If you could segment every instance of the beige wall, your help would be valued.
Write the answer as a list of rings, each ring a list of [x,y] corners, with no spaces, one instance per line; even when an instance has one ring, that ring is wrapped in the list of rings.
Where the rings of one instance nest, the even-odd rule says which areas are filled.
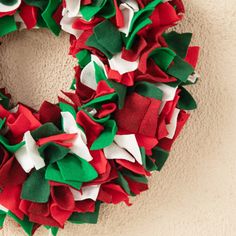
[[[122,204],[118,206],[106,206],[102,208],[99,223],[95,225],[76,225],[67,224],[65,230],[60,232],[59,235],[67,236],[121,236],[143,236],[180,236],[184,235],[189,236],[231,236],[236,235],[236,96],[236,13],[235,0],[204,0],[190,1],[185,0],[187,9],[187,16],[184,22],[177,28],[182,31],[194,31],[194,43],[202,46],[201,59],[198,69],[202,76],[201,80],[192,90],[199,104],[199,108],[194,114],[183,131],[182,135],[175,145],[169,160],[161,173],[155,173],[150,181],[150,190],[132,200],[134,204],[130,209]],[[14,95],[13,97],[36,107],[47,97],[55,101],[57,91],[67,86],[73,75],[72,69],[74,62],[70,57],[66,56],[69,44],[65,35],[58,39],[43,31],[36,32],[23,32],[19,34],[14,34],[4,39],[4,44],[0,51],[0,63],[2,67],[1,84],[7,86]],[[7,236],[23,235],[22,231],[15,227],[15,223],[8,220],[6,227],[0,234]],[[47,235],[46,230],[42,229],[36,235]]]

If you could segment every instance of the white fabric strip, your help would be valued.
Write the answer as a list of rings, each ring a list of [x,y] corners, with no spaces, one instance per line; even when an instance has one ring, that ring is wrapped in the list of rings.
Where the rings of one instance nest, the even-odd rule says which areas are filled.
[[[28,173],[32,170],[30,169],[36,168],[36,170],[43,168],[45,165],[45,163],[43,159],[39,154],[38,150],[38,146],[37,146],[35,141],[31,135],[30,131],[27,131],[24,135],[24,136],[23,140],[25,141],[25,145],[20,148],[15,154],[15,156],[17,160],[24,170],[24,171]]]
[[[49,236],[53,236],[52,230],[51,227],[48,231],[49,233],[48,234]]]
[[[94,107],[93,109],[89,111],[89,113],[90,115],[95,116],[97,113],[97,111]]]
[[[97,85],[95,73],[94,63],[95,61],[97,65],[103,69],[106,76],[108,76],[107,75],[104,64],[103,63],[97,56],[93,55],[91,55],[91,62],[86,65],[81,72],[81,78],[80,76],[81,82],[81,83],[94,90],[98,89],[97,88]]]
[[[60,23],[62,29],[63,30],[68,33],[75,36],[77,39],[81,35],[83,31],[81,30],[77,30],[72,27],[74,22],[75,22],[75,20],[79,18],[75,17],[69,17],[69,12],[66,12],[62,18],[60,22]]]
[[[180,110],[176,108],[175,109],[172,116],[170,123],[171,124],[166,125],[167,131],[168,131],[168,135],[166,137],[170,139],[173,139],[174,136],[176,131],[177,123],[178,116],[180,112]]]
[[[66,133],[71,134],[77,134],[77,135],[72,142],[73,144],[73,145],[70,149],[72,153],[76,153],[75,154],[89,162],[90,161],[93,159],[91,155],[87,146],[87,140],[86,136],[82,130],[78,127],[76,122],[72,114],[68,112],[61,112],[61,113],[63,120],[63,128]]]
[[[157,83],[156,85],[163,93],[162,102],[160,106],[159,113],[160,114],[164,107],[167,101],[173,101],[175,97],[177,89],[177,87],[172,87],[167,85],[163,83]]]
[[[177,90],[177,87],[172,87],[167,85],[163,83],[157,83],[156,86],[160,89],[162,90],[163,94],[162,101],[170,101],[174,100],[175,95]]]
[[[134,71],[138,68],[139,60],[139,59],[133,62],[132,62],[125,60],[121,57],[122,53],[119,53],[115,55],[109,60],[109,64],[111,68],[112,69],[119,72],[121,74],[123,74],[129,72]]]
[[[115,143],[114,142],[109,146],[104,148],[104,154],[107,159],[121,159],[126,160],[130,162],[134,163],[135,161],[134,157],[124,149],[120,147]]]
[[[19,109],[19,105],[17,105],[14,107],[10,110],[9,109],[10,113],[17,113]]]
[[[18,1],[14,4],[10,6],[5,5],[0,2],[0,12],[4,13],[5,12],[9,12],[15,10],[20,6],[21,2],[21,0],[16,0]]]
[[[92,185],[90,186],[82,187],[81,192],[82,190],[82,193],[79,191],[72,188],[70,188],[71,191],[74,197],[75,202],[76,201],[80,201],[88,199],[91,199],[95,201],[97,200],[97,197],[100,189],[100,185]]]
[[[139,10],[139,8],[138,4],[136,0],[122,0],[122,2],[128,4],[135,12]]]
[[[9,210],[2,205],[0,203],[0,210],[5,211],[3,212],[8,212]]]
[[[130,26],[134,15],[134,9],[129,6],[129,5],[125,3],[121,3],[123,4],[120,4],[119,8],[121,11],[124,18],[124,26],[120,28],[119,27],[119,31],[123,32],[126,36],[127,37],[129,33]]]
[[[136,138],[134,134],[130,134],[128,135],[116,135],[114,139],[114,140],[120,147],[125,149],[130,153],[131,153],[138,163],[142,165],[142,158],[138,143],[137,142]]]
[[[77,17],[79,14],[80,10],[81,0],[65,0],[66,4],[66,9],[68,12],[68,16],[71,17]]]

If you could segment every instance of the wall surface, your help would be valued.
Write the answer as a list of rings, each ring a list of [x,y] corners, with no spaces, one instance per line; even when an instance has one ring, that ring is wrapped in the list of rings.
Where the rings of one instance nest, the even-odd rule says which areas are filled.
[[[186,236],[236,236],[236,142],[236,84],[236,9],[235,0],[201,0],[195,1],[185,0],[187,13],[184,22],[176,28],[181,31],[194,31],[194,44],[201,45],[202,49],[198,70],[202,77],[198,84],[191,89],[199,105],[199,109],[193,113],[181,136],[176,143],[167,163],[161,172],[153,174],[150,180],[150,190],[133,199],[134,206],[127,207],[122,204],[118,206],[103,206],[98,225],[75,225],[67,224],[64,231],[60,231],[59,236],[93,236],[135,236]],[[6,86],[13,95],[14,101],[18,100],[37,108],[45,98],[56,99],[58,90],[69,86],[73,73],[74,60],[67,55],[69,44],[67,34],[59,38],[55,38],[45,31],[41,31],[24,32],[13,34],[3,39],[3,44],[0,48],[0,86]],[[6,227],[0,232],[0,236],[19,236],[24,235],[21,229],[16,227],[14,222],[7,220]],[[35,236],[47,235],[46,229],[41,229]]]

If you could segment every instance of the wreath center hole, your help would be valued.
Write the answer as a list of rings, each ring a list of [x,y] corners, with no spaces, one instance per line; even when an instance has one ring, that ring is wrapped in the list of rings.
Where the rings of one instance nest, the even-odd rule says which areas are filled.
[[[67,91],[72,81],[74,74],[73,68],[77,61],[72,56],[68,55],[69,49],[69,34],[62,33],[60,37],[56,37],[46,30],[38,30],[28,31],[24,30],[20,32],[13,33],[1,39],[0,54],[0,87],[6,87],[9,93],[11,93],[14,104],[20,102],[32,107],[38,109],[44,100],[51,102],[57,102],[57,97],[61,90]]]

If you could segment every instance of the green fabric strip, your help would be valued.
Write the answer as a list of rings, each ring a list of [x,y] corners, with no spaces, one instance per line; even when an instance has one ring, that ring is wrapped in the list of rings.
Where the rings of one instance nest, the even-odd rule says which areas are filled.
[[[5,16],[1,18],[0,19],[0,37],[2,37],[8,34],[17,30],[17,26],[15,21],[14,16]]]
[[[60,34],[61,29],[59,25],[57,24],[53,18],[53,15],[54,13],[57,9],[61,3],[61,0],[49,0],[48,6],[42,14],[42,18],[43,18],[48,28],[57,36]]]
[[[104,129],[103,131],[97,139],[95,140],[90,149],[93,150],[97,150],[102,149],[112,144],[113,141],[118,129],[115,121],[113,120],[108,120],[108,121],[104,123]]]
[[[5,211],[0,210],[0,228],[2,228],[7,214]]]
[[[48,182],[49,181],[45,179],[45,168],[44,168],[33,172],[32,172],[23,185],[21,194],[21,198],[27,200],[34,202],[41,203],[47,203],[50,195],[50,186]]]
[[[24,0],[24,2],[28,5],[36,7],[42,10],[45,10],[46,6],[47,8],[48,2],[50,0]]]
[[[97,48],[99,50],[105,54],[109,59],[115,54],[120,52],[122,48],[122,40],[121,35],[117,28],[108,20],[105,20],[100,23],[94,27],[94,34],[87,40],[86,45]],[[112,36],[112,41],[111,39]]]
[[[96,108],[100,108],[102,104],[114,101],[117,99],[117,94],[115,93],[110,93],[112,94],[107,94],[103,96],[98,97],[83,105],[82,107],[84,108],[89,107]]]
[[[122,174],[128,177],[132,180],[136,182],[138,182],[146,184],[148,183],[148,181],[146,177],[142,175],[138,174],[135,173],[126,169],[124,169],[120,172],[122,172]]]
[[[133,194],[130,189],[129,186],[128,182],[126,180],[122,174],[122,173],[118,171],[118,179],[116,181],[120,186],[121,184],[121,186],[127,194],[132,195],[133,195]]]
[[[57,163],[62,176],[64,180],[71,181],[87,182],[91,181],[96,178],[97,178],[98,175],[96,171],[91,164],[90,164],[85,160],[81,158],[74,154],[69,154],[63,159],[58,161]]]
[[[38,141],[41,138],[47,137],[55,135],[60,134],[63,132],[59,130],[53,123],[49,122],[47,123],[46,123],[39,127],[38,129],[31,131],[31,134],[34,139],[34,140]]]
[[[94,17],[104,6],[106,4],[107,0],[93,0],[92,3],[93,4],[85,5],[81,5],[81,7],[80,11],[83,17],[86,21],[88,21]]]
[[[132,20],[130,28],[130,32],[132,31],[136,28],[142,23],[144,19],[147,19],[151,15],[154,10],[156,6],[162,2],[162,0],[155,0],[153,1],[148,4],[143,8],[136,12]]]
[[[153,154],[152,154],[151,158],[155,159],[155,163],[157,167],[157,170],[160,171],[168,158],[169,154],[169,152],[168,152],[163,149],[159,147],[155,147],[152,151]]]
[[[184,33],[180,34],[174,31],[172,31],[172,32],[164,34],[163,35],[168,45],[168,47],[176,52],[178,56],[182,57],[180,58],[185,58],[188,50],[189,45],[191,41],[192,35],[192,33]]]
[[[59,228],[55,227],[48,226],[44,226],[45,228],[51,231],[51,232],[50,236],[52,234],[54,236],[56,236],[59,230]]]
[[[67,148],[52,142],[49,142],[39,147],[38,150],[40,154],[40,156],[44,159],[46,164],[51,164],[58,161],[62,159],[69,153],[70,149]]]
[[[180,109],[185,110],[193,110],[197,108],[197,104],[193,97],[191,95],[184,87],[180,87],[181,91],[179,95],[180,95],[180,99],[179,99],[177,107]]]
[[[102,67],[101,67],[95,62],[93,62],[95,71],[95,75],[96,81],[98,83],[100,82],[98,81],[107,80],[107,78],[104,71]]]
[[[148,4],[143,8],[136,12],[131,22],[129,34],[128,39],[126,42],[126,49],[128,50],[132,48],[134,41],[135,38],[138,32],[142,29],[148,25],[152,23],[152,22],[149,18],[154,10],[156,6],[162,2],[161,0],[154,0]]]
[[[130,35],[129,37],[128,35],[128,39],[126,43],[126,49],[129,50],[132,48],[135,38],[138,32],[143,28],[152,23],[152,21],[148,18],[146,19],[145,19],[134,29]]]
[[[100,207],[100,202],[96,202],[95,211],[90,213],[91,212],[85,213],[76,213],[78,212],[73,213],[69,219],[68,220],[69,222],[77,224],[83,224],[85,223],[96,224],[98,220],[99,211]]]
[[[0,131],[4,126],[6,121],[6,117],[3,119],[0,118]]]
[[[120,52],[122,48],[122,42],[120,33],[117,29],[109,20],[105,20],[94,27],[94,32],[96,39],[101,46],[103,47],[113,55]],[[112,41],[111,39],[112,36]]]
[[[72,81],[70,88],[72,90],[76,90],[76,81],[75,77]]]
[[[173,65],[171,65],[167,71],[168,74],[182,81],[182,82],[186,82],[189,76],[194,72],[194,68],[188,63],[183,60],[178,56],[177,55],[173,61],[174,62]]]
[[[17,0],[0,0],[0,3],[4,4],[2,5],[10,6],[15,5],[13,4],[17,3]]]
[[[2,144],[9,152],[14,153],[24,145],[25,143],[24,141],[20,143],[14,145],[10,145],[7,139],[1,135],[0,136],[0,144]]]
[[[42,16],[42,14],[44,10],[40,10],[39,8],[38,12],[37,21],[37,26],[41,28],[48,28],[48,27]]]
[[[51,232],[53,236],[56,236],[59,230],[59,228],[55,227],[51,227],[50,230],[51,228]]]
[[[105,19],[109,19],[114,16],[115,16],[116,12],[114,4],[114,1],[112,0],[107,0],[105,5],[104,6],[99,12],[99,16],[101,16],[105,18]]]
[[[108,50],[98,43],[98,42],[95,35],[94,34],[90,36],[86,42],[86,45],[90,47],[93,47],[97,49],[103,53],[108,59],[111,59],[112,57],[112,55]]]
[[[51,232],[53,236],[56,236],[59,230],[59,228],[53,227],[51,227]]]
[[[9,107],[10,99],[6,96],[0,92],[0,103],[5,109],[9,109]]]
[[[153,98],[154,98],[161,101],[163,96],[163,91],[157,87],[153,84],[148,82],[142,81],[144,82],[139,82],[135,84],[135,91],[141,95],[146,97]]]
[[[150,157],[146,156],[145,150],[144,148],[140,148],[141,156],[142,154],[142,159],[143,167],[148,171],[152,171],[157,170],[157,165],[156,167],[155,162],[150,159]]]
[[[79,51],[76,55],[77,60],[78,58],[78,62],[81,68],[84,68],[91,60],[91,55],[89,51],[87,50],[83,50]]]
[[[75,120],[76,118],[76,112],[74,108],[70,105],[65,103],[60,102],[59,105],[61,111],[64,112],[68,112],[72,114]]]
[[[163,70],[166,71],[176,56],[176,53],[172,51],[172,50],[168,48],[162,47],[163,48],[158,48],[152,51],[149,56],[153,59],[158,66]]]
[[[119,109],[122,109],[124,105],[125,101],[125,99],[127,92],[127,87],[124,85],[116,82],[112,80],[107,80],[108,85],[114,89],[115,89],[116,93],[118,97],[118,105]]]
[[[69,181],[65,180],[60,172],[60,171],[57,164],[55,163],[53,164],[51,164],[47,167],[45,177],[47,180],[51,180],[52,181],[61,183],[66,184],[76,189],[80,190],[81,186],[82,186],[82,182],[76,181]]]

